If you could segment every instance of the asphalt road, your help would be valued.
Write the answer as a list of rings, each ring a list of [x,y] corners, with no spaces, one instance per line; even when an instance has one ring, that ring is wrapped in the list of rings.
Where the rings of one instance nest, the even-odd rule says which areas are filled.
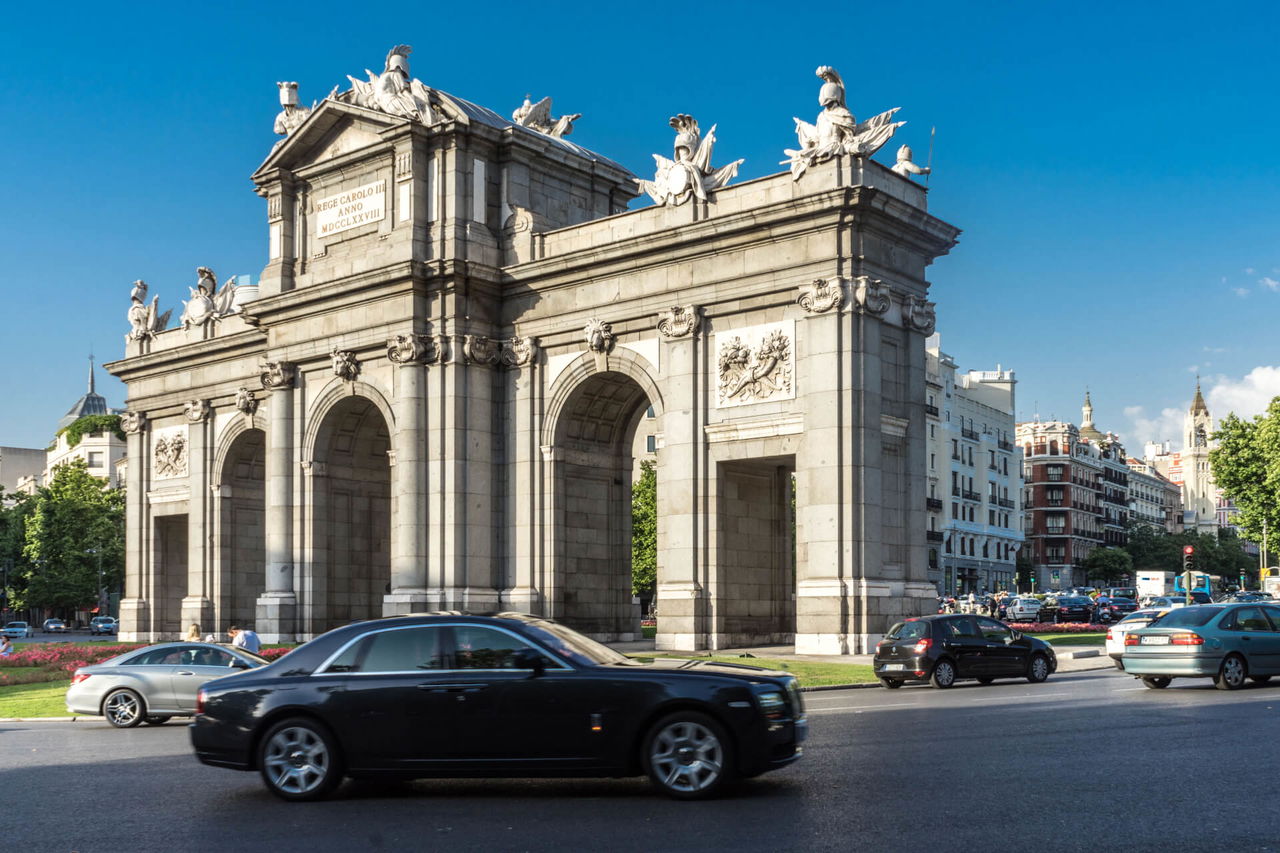
[[[706,803],[679,803],[654,794],[642,780],[431,781],[392,785],[347,782],[327,803],[290,805],[267,794],[256,775],[204,767],[192,758],[183,724],[118,731],[98,722],[0,724],[0,844],[14,851],[165,851],[305,851],[530,850],[581,851],[928,850],[1117,851],[1280,850],[1280,811],[1273,806],[1280,783],[1275,745],[1280,729],[1280,686],[1251,686],[1231,694],[1193,680],[1156,692],[1113,670],[1056,675],[1042,686],[1013,681],[985,687],[963,683],[946,692],[924,687],[807,693],[812,733],[804,758],[793,767],[744,783],[732,796]]]

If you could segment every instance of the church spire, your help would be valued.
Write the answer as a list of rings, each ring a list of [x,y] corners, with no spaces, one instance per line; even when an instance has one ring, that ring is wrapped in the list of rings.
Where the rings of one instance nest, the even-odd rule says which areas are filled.
[[[1082,408],[1082,420],[1081,429],[1088,429],[1093,428],[1093,409],[1088,389],[1086,389],[1084,404]]]
[[[91,352],[89,356],[88,393],[92,395],[96,393],[95,386],[94,363],[94,357]]]
[[[1206,417],[1209,413],[1201,391],[1200,380],[1198,374],[1197,376],[1195,396],[1190,411],[1192,415],[1203,413]]]

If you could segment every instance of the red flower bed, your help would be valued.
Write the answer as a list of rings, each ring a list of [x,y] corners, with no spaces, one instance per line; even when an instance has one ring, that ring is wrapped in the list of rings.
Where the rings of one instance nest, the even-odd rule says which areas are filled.
[[[1098,633],[1107,631],[1107,626],[1102,624],[1082,623],[1007,623],[1012,629],[1026,633]]]
[[[142,644],[82,645],[66,643],[50,644],[33,644],[0,659],[0,668],[24,668],[39,667],[38,671],[15,674],[0,672],[0,686],[16,684],[39,683],[65,679],[78,668],[103,661],[133,649],[139,648]]]
[[[276,660],[291,651],[296,647],[283,647],[281,648],[271,648],[261,649],[258,655],[269,660]]]

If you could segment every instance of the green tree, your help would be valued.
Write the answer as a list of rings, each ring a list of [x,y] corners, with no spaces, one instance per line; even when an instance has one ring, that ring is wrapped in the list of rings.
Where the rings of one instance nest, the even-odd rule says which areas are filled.
[[[1092,550],[1084,562],[1084,566],[1087,572],[1087,578],[1100,581],[1103,586],[1118,584],[1126,575],[1131,575],[1133,568],[1133,561],[1129,553],[1122,548],[1100,547]]]
[[[1139,571],[1174,571],[1180,569],[1181,551],[1181,543],[1164,531],[1155,529],[1146,525],[1136,524],[1129,527],[1125,549],[1131,557],[1133,568]]]
[[[1250,420],[1240,419],[1233,413],[1224,418],[1214,436],[1218,446],[1210,451],[1209,458],[1216,485],[1232,497],[1239,512],[1234,521],[1251,541],[1261,542],[1264,520],[1269,532],[1280,530],[1280,397],[1273,399],[1265,413]]]
[[[648,459],[640,463],[641,474],[632,487],[632,566],[633,594],[644,599],[651,599],[654,595],[656,584],[657,522],[656,491],[657,481],[655,464]]]
[[[89,474],[85,461],[77,459],[56,467],[51,483],[36,494],[32,513],[25,525],[25,606],[67,609],[92,605],[98,598],[99,566],[102,573],[102,583],[109,589],[119,587],[123,577],[125,504],[123,489],[104,489],[104,481]]]
[[[6,606],[15,609],[21,609],[25,607],[27,569],[28,565],[23,552],[25,544],[25,531],[28,520],[33,515],[35,502],[33,497],[25,494],[5,494],[0,489],[0,574],[4,575],[7,582],[3,588],[4,600],[0,604],[0,611]]]

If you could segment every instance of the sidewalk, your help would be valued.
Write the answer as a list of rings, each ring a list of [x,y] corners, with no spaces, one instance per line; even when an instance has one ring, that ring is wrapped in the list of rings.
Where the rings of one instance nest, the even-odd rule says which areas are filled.
[[[794,645],[775,645],[705,651],[682,651],[664,650],[662,654],[696,657],[705,657],[711,654],[730,657],[743,657],[743,664],[749,664],[751,657],[842,664],[872,664],[873,656],[868,654],[846,655],[795,655]],[[1058,672],[1071,672],[1098,669],[1113,668],[1114,664],[1102,646],[1077,646],[1052,644],[1058,660]],[[637,641],[608,643],[611,648],[628,655],[655,654],[655,641],[650,639]]]

